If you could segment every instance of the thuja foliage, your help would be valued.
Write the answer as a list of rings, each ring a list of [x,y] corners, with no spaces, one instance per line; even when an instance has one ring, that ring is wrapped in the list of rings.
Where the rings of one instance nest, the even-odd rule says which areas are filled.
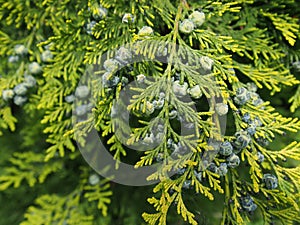
[[[297,136],[300,126],[296,111],[300,105],[300,95],[299,74],[300,70],[299,31],[300,1],[286,0],[263,1],[257,0],[215,1],[169,0],[134,1],[116,0],[84,1],[18,0],[0,1],[1,28],[0,33],[0,105],[1,163],[0,188],[5,207],[0,207],[4,218],[3,224],[19,223],[23,225],[54,224],[218,224],[293,224],[300,219],[299,211],[300,167],[300,141]],[[147,178],[158,181],[156,185],[140,188],[130,188],[111,182],[108,178],[99,176],[83,159],[76,142],[86,146],[85,132],[96,128],[107,148],[116,160],[127,160],[137,168],[159,163],[159,169]],[[132,89],[134,93],[127,108],[134,120],[130,137],[124,137],[127,145],[140,141],[150,150],[133,154],[116,133],[128,129],[118,118],[115,106],[122,90],[131,82],[136,82],[139,86]],[[273,106],[278,95],[283,97],[284,107],[290,107],[289,116],[281,114],[282,110]],[[80,83],[85,74],[92,71],[97,74],[95,79]],[[222,136],[218,117],[227,120],[226,131]],[[17,209],[22,216],[11,218],[6,215]],[[204,157],[208,153],[213,153],[214,157],[208,159]],[[73,127],[74,117],[81,120]],[[25,194],[24,188],[30,190],[30,197]],[[86,100],[91,93],[93,102]],[[136,62],[133,58],[148,59]],[[187,133],[179,133],[183,126]],[[93,116],[84,117],[88,113]]]

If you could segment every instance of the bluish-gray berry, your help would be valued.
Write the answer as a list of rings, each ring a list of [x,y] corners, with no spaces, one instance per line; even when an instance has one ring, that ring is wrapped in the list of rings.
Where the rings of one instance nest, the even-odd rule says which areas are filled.
[[[134,23],[135,18],[134,17],[131,13],[125,13],[122,18],[122,23]]]
[[[105,87],[111,88],[117,86],[120,81],[120,78],[116,76],[110,72],[107,72],[103,74],[102,79],[102,85]]]
[[[179,28],[180,32],[187,34],[191,33],[195,28],[195,25],[192,20],[188,19],[185,19],[179,24]]]
[[[108,59],[104,61],[103,66],[106,71],[111,72],[117,69],[119,68],[117,67],[121,64],[119,62],[114,59]]]
[[[157,162],[163,162],[164,158],[164,154],[162,153],[158,153],[156,157],[155,158]]]
[[[233,146],[239,150],[240,150],[244,148],[249,145],[250,141],[251,143],[251,138],[247,132],[242,130],[241,130],[237,132],[236,132],[234,136],[235,136],[235,139],[233,143]]]
[[[298,71],[300,71],[300,61],[296,61],[292,63],[292,66]]]
[[[196,25],[194,26],[199,27],[205,22],[205,14],[202,12],[195,10],[197,11],[195,11],[191,14],[189,15],[189,19],[193,21],[192,22]]]
[[[137,82],[140,84],[144,83],[145,79],[146,81],[146,76],[144,74],[141,74],[137,75],[136,79],[137,77]]]
[[[2,91],[2,97],[4,101],[7,101],[13,98],[14,96],[14,91],[10,89],[6,89]]]
[[[151,27],[147,26],[144,26],[139,30],[138,35],[141,36],[146,37],[152,35],[153,33],[153,29]]]
[[[224,103],[217,103],[215,107],[216,111],[217,114],[221,116],[226,115],[228,112],[228,105]]]
[[[233,151],[233,147],[231,143],[228,141],[224,141],[226,142],[222,142],[220,145],[219,152],[219,154],[226,156],[227,156],[231,155]]]
[[[23,45],[21,44],[17,44],[16,46],[15,44],[14,51],[17,55],[24,55],[28,53],[28,49]]]
[[[256,84],[252,82],[248,82],[246,85],[248,90],[251,92],[256,92],[258,87],[257,86]]]
[[[226,175],[228,171],[227,164],[225,163],[221,163],[219,167],[217,169],[217,174],[219,174],[221,176],[225,176]]]
[[[235,95],[234,101],[239,105],[243,105],[250,100],[251,97],[249,92],[246,88],[242,87],[240,88],[238,88],[236,92],[236,97]]]
[[[243,121],[247,123],[249,123],[251,118],[249,113],[248,112],[244,114],[242,118]]]
[[[267,189],[276,189],[278,186],[278,180],[276,176],[272,174],[264,174],[263,179],[264,182]]]
[[[101,6],[99,7],[98,7],[95,9],[94,10],[92,14],[92,15],[95,20],[99,20],[105,18],[107,16],[108,10],[105,8]]]
[[[53,46],[55,44],[52,42],[48,44],[43,47],[47,50],[50,50],[51,46]]]
[[[50,50],[46,50],[42,52],[41,57],[42,61],[45,62],[49,62],[53,57],[53,55]]]
[[[190,94],[191,97],[197,99],[201,98],[203,94],[201,90],[199,85],[195,85],[194,87],[190,88],[187,90],[188,94]],[[174,84],[176,82],[175,80]],[[184,84],[186,84],[185,82]]]
[[[260,99],[260,98],[259,94],[258,94],[254,92],[249,91],[251,99],[252,99],[252,103],[254,100]]]
[[[261,152],[257,152],[257,158],[259,159],[257,159],[259,163],[262,163],[264,160],[264,156]]]
[[[31,88],[35,86],[37,82],[36,81],[36,80],[33,76],[29,75],[25,75],[24,80],[24,84],[27,88]]]
[[[156,52],[156,54],[158,57],[165,56],[168,54],[168,50],[167,47],[161,46],[159,46]]]
[[[243,209],[249,212],[252,212],[256,210],[257,206],[254,202],[251,196],[249,195],[248,195],[244,197],[241,197],[240,201],[241,203],[241,207],[242,205]]]
[[[146,104],[146,114],[149,115],[153,113],[155,111],[155,107],[153,103],[149,101],[147,101]]]
[[[200,172],[202,171],[198,172],[195,170],[194,169],[194,174],[198,181],[201,182],[202,182],[202,172]]]
[[[115,58],[116,59],[123,64],[127,64],[130,60],[132,58],[132,54],[130,50],[124,47],[120,47],[117,52]]]
[[[171,149],[173,144],[174,144],[174,141],[170,138],[168,138],[167,141],[167,148]]]
[[[67,103],[71,103],[75,100],[75,96],[72,94],[67,96],[66,95],[65,100]]]
[[[240,162],[240,160],[239,156],[233,153],[233,154],[230,155],[227,159],[228,164],[227,162],[228,167],[233,168],[237,168],[235,167],[239,166]]]
[[[254,202],[253,204],[246,208],[243,208],[249,212],[252,212],[256,210],[257,208],[257,206]]]
[[[17,85],[16,85],[13,90],[16,95],[25,95],[27,92],[27,88],[25,84],[26,83],[21,83]]]
[[[206,56],[201,56],[199,60],[201,67],[204,71],[209,72],[211,71],[213,66],[214,62],[210,57]]]
[[[182,188],[187,189],[189,189],[191,186],[191,180],[188,180],[184,181],[184,182],[182,186]]]
[[[163,107],[164,103],[164,99],[157,99],[159,100],[155,100],[152,102],[156,110],[157,109],[161,109]]]
[[[172,119],[176,118],[178,114],[177,110],[174,109],[170,111],[169,114],[169,118]]]
[[[97,23],[96,21],[92,21],[86,24],[86,30],[87,34],[92,35],[93,30],[95,26]]]
[[[85,104],[81,105],[80,105],[75,108],[75,113],[77,116],[81,116],[85,115],[88,111],[88,106]]]
[[[14,63],[19,61],[19,56],[18,55],[16,56],[9,56],[8,61],[10,63]]]
[[[253,124],[257,127],[261,127],[263,125],[261,121],[258,117],[255,117],[254,120],[249,122],[249,124]]]
[[[42,72],[42,68],[37,62],[33,62],[29,64],[28,69],[29,67],[29,72],[32,74],[38,74]]]
[[[13,100],[14,100],[14,104],[20,106],[22,106],[27,101],[27,97],[16,95]]]
[[[269,145],[269,141],[265,138],[261,137],[258,137],[256,140],[258,144],[264,147],[268,145]]]
[[[251,196],[249,195],[245,195],[247,196],[241,197],[240,201],[241,199],[241,204],[244,208],[244,206],[248,206],[252,204],[253,204],[253,200]]]
[[[215,173],[217,173],[218,168],[217,167],[215,163],[213,162],[212,162],[208,165],[207,169],[212,172]]]
[[[82,86],[78,86],[75,91],[75,96],[82,99],[88,97],[88,96],[90,92],[88,86],[84,85],[80,85]]]
[[[263,104],[265,102],[260,98],[253,100],[252,103],[254,106],[259,106]],[[264,107],[261,108],[264,109]]]
[[[146,145],[150,145],[154,143],[155,141],[155,137],[153,133],[149,133],[151,134],[146,134],[146,135],[143,139],[143,143]]]
[[[172,86],[172,87],[174,94],[180,96],[185,96],[187,93],[188,84],[185,82],[182,84],[181,85],[179,80],[175,80]],[[194,93],[195,95],[197,94],[195,93]]]
[[[165,99],[165,95],[166,96],[164,92],[160,92],[158,97],[160,98],[158,99]]]
[[[246,131],[249,135],[253,136],[256,132],[256,126],[254,124],[250,124],[247,128]]]
[[[97,174],[93,174],[89,176],[89,181],[90,185],[94,186],[95,185],[99,183],[100,179],[100,178]]]

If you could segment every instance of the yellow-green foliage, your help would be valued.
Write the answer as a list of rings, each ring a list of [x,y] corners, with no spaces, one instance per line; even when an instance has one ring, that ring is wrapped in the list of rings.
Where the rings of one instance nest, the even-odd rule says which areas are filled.
[[[135,49],[135,53],[153,60],[161,43],[168,43],[170,58],[166,64],[149,61],[131,64],[132,70],[125,75],[134,81],[140,73],[149,78],[147,88],[132,88],[136,94],[128,107],[129,110],[145,112],[147,101],[152,101],[163,89],[168,99],[154,120],[140,117],[138,122],[144,126],[131,129],[132,135],[127,141],[128,145],[146,137],[148,132],[157,126],[159,119],[165,122],[165,135],[161,144],[139,156],[135,168],[152,165],[160,153],[165,160],[170,151],[167,146],[168,137],[189,147],[192,152],[168,163],[164,161],[162,167],[147,179],[160,181],[153,188],[153,195],[147,196],[149,203],[156,209],[151,212],[146,207],[142,216],[146,224],[157,225],[176,224],[179,214],[182,220],[194,225],[200,224],[203,219],[199,214],[205,211],[205,204],[214,204],[219,212],[208,212],[211,224],[246,224],[255,220],[269,225],[272,221],[280,221],[286,225],[300,220],[299,210],[300,172],[300,140],[294,137],[300,129],[300,122],[295,114],[283,115],[272,104],[278,93],[285,93],[285,101],[290,103],[291,112],[296,112],[300,104],[299,73],[291,66],[300,59],[299,37],[300,5],[298,1],[223,0],[211,1],[185,0],[136,0],[132,1],[118,0],[86,0],[82,1],[24,0],[0,1],[0,134],[5,138],[10,132],[24,137],[25,143],[11,151],[11,158],[4,162],[0,160],[4,166],[0,176],[0,191],[23,186],[46,185],[47,180],[63,171],[72,174],[73,182],[67,193],[42,192],[27,210],[21,225],[64,224],[105,224],[109,221],[114,224],[110,208],[114,185],[103,177],[95,186],[87,182],[93,170],[83,161],[75,141],[85,146],[84,133],[95,127],[116,160],[124,159],[129,153],[116,134],[115,123],[123,130],[129,128],[120,121],[112,121],[110,116],[115,99],[119,97],[122,87],[121,82],[111,92],[104,89],[99,78],[88,82],[97,90],[94,94],[93,118],[72,126],[72,103],[67,102],[65,97],[74,93],[79,81],[91,69],[90,65],[103,63],[103,54],[113,55],[113,50],[127,44]],[[172,91],[172,79],[179,70],[181,75],[179,80],[187,82],[190,87],[199,85],[204,97],[212,99],[222,96],[229,108],[227,132],[221,140],[235,141],[234,132],[246,129],[248,125],[242,118],[247,113],[261,121],[262,125],[257,127],[250,143],[240,152],[241,166],[237,168],[229,168],[225,176],[206,169],[202,174],[203,181],[199,181],[194,172],[201,168],[203,153],[210,150],[208,139],[217,134],[212,129],[214,109],[203,107],[203,111],[195,112],[192,105],[178,99]],[[3,91],[14,87],[23,82],[32,62],[38,62],[42,67],[42,72],[34,74],[37,84],[27,92],[28,99],[21,107],[3,98]],[[186,122],[193,123],[197,130],[195,135],[185,136],[178,134],[169,120],[170,105],[175,105],[178,112],[189,117]],[[264,101],[260,106],[248,102],[240,107],[234,99],[238,89],[246,86],[247,81],[255,83]],[[189,14],[197,9],[205,12],[205,23],[188,34],[180,32],[180,24]],[[194,70],[199,65],[198,58],[208,56],[215,63],[208,76],[200,76]],[[249,193],[258,208],[254,216],[244,210],[240,198]],[[259,140],[271,141],[285,134],[289,137],[287,146],[281,149],[273,145],[262,145]],[[107,9],[107,15],[97,21],[91,32],[87,33],[87,24],[93,20],[93,15],[100,6]],[[262,180],[266,173],[273,173],[278,178],[278,188],[268,189]],[[8,62],[9,57],[16,54],[14,47],[19,44],[24,45],[29,52],[19,56],[19,61],[15,63]],[[153,28],[154,34],[147,38],[137,33],[145,25]],[[123,13],[131,13],[135,18],[134,23],[122,23]],[[185,168],[181,175],[169,178],[167,172]],[[44,130],[41,134],[43,145],[38,145],[32,140],[39,139],[35,131],[40,129]],[[47,50],[51,51],[54,57],[45,62],[41,55]],[[218,166],[227,159],[217,156],[213,161]],[[265,156],[264,162],[258,163],[258,151]],[[193,199],[203,203],[200,210],[196,204],[190,204]],[[191,190],[184,190],[186,180],[191,182]],[[29,120],[35,123],[22,122],[25,117]],[[127,205],[120,205],[121,212]]]

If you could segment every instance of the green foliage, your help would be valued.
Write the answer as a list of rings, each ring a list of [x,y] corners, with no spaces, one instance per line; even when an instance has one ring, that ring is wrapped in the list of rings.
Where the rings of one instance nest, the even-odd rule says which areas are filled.
[[[50,196],[51,195],[44,195],[37,199],[35,203],[37,207],[32,206],[28,208],[28,212],[24,215],[27,221],[22,222],[21,225],[38,224],[69,224],[82,224],[87,225],[92,224],[93,216],[86,216],[78,209],[79,201],[79,195],[73,194],[68,195],[70,196],[62,197],[54,195]]]
[[[56,172],[62,168],[62,162],[58,161],[47,164],[42,163],[44,159],[44,154],[40,154],[32,152],[27,152],[23,153],[15,153],[13,158],[10,159],[11,167],[5,167],[0,180],[1,184],[0,185],[0,190],[6,190],[11,184],[14,188],[18,188],[23,180],[26,180],[29,186],[31,187],[35,185],[37,181],[42,184],[50,173]]]
[[[300,3],[294,0],[284,1],[237,0],[233,1],[141,0],[130,1],[120,0],[54,1],[0,0],[0,135],[14,142],[9,144],[5,141],[1,156],[0,192],[6,193],[14,188],[35,188],[46,185],[52,179],[61,181],[59,185],[68,187],[66,191],[56,191],[61,187],[39,190],[35,200],[26,211],[21,225],[62,224],[148,224],[152,225],[181,224],[269,224],[274,221],[284,224],[293,224],[300,220],[299,208],[300,178],[300,141],[298,137],[300,126],[297,111],[300,105],[299,73],[300,69],[299,27]],[[116,169],[122,159],[138,168],[154,165],[161,156],[161,166],[146,179],[160,181],[149,188],[129,190],[102,177],[94,183],[89,180],[94,174],[87,163],[83,161],[77,143],[88,148],[94,144],[85,140],[86,134],[92,129],[96,129],[116,161]],[[132,95],[128,106],[121,106],[131,112],[135,126],[131,127],[118,117],[113,119],[114,108],[126,83],[120,81],[108,88],[104,76],[107,69],[101,67],[106,59],[116,57],[121,46],[132,50],[131,54],[151,61],[135,62],[119,71],[110,71],[108,81],[117,75],[120,80],[138,81],[141,74],[146,76],[144,83],[131,89]],[[92,90],[93,104],[90,117],[74,125],[76,104],[89,104],[85,98],[73,103],[67,100],[82,81]],[[215,149],[209,141],[213,138],[232,143],[239,160],[239,167],[229,166],[229,157],[218,154],[211,160],[217,169],[204,166],[203,155]],[[135,156],[125,144],[129,146],[148,138],[162,121],[164,125],[162,138],[157,146]],[[182,21],[198,9],[206,15],[204,23],[188,32],[181,31]],[[221,126],[216,118],[218,111],[216,105],[220,99],[228,107],[226,132],[224,136],[220,135]],[[170,160],[169,156],[178,146],[191,149],[189,153]],[[165,63],[155,61],[159,52],[165,48],[169,56]],[[191,125],[192,134],[179,134],[182,125]],[[153,110],[153,102],[163,100],[159,96],[163,90],[164,97],[161,108]],[[265,174],[273,174],[277,180],[268,187]],[[191,95],[192,102],[185,102],[175,91]],[[131,13],[135,20],[121,23],[124,13]],[[26,94],[16,94],[18,84],[26,84]],[[147,35],[139,32],[145,25],[154,30]],[[250,206],[242,202],[242,198],[249,195],[253,201]],[[72,182],[60,180],[60,173],[67,173]],[[36,83],[32,85],[26,81],[26,75],[32,75]],[[272,104],[280,97],[284,103],[277,107]],[[249,92],[249,98],[245,95],[237,95],[242,89]],[[178,113],[177,120],[170,116],[172,109]],[[253,82],[259,90],[252,91],[249,82]],[[281,136],[288,134],[279,146],[274,139],[283,140]],[[226,172],[220,173],[220,165],[226,164]],[[131,136],[120,139],[120,134],[129,132]],[[148,202],[153,208],[146,207],[144,198],[148,198]],[[116,196],[123,195],[129,196],[119,201]],[[33,67],[33,62],[38,63],[42,70]],[[8,94],[7,90],[13,90],[15,97]],[[284,111],[280,108],[289,107],[291,112]],[[168,173],[175,171],[175,175],[169,178]],[[247,114],[251,115],[248,122],[244,118]],[[192,93],[195,86],[200,93]],[[257,210],[248,210],[254,204]],[[265,157],[260,161],[259,154]],[[178,82],[177,90],[174,84]]]

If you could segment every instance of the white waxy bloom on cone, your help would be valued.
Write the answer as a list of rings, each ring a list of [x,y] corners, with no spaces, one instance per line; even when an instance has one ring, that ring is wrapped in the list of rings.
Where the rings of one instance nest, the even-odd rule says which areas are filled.
[[[137,82],[140,83],[144,83],[144,82],[146,78],[147,77],[143,74],[139,74],[137,77]]]
[[[199,60],[200,62],[201,67],[206,71],[211,71],[212,69],[212,65],[213,67],[214,61],[212,59],[207,56],[201,56]]]
[[[189,34],[190,33],[194,30],[195,26],[192,20],[188,19],[184,19],[180,24],[179,26],[179,30],[183,33]]]
[[[135,19],[134,20],[134,16],[130,13],[126,13],[123,15],[122,22],[123,23],[133,23]]]
[[[14,98],[14,102],[16,105],[21,106],[27,101],[27,97],[16,95]]]
[[[151,27],[147,26],[144,26],[139,30],[138,35],[141,36],[149,36],[153,34],[153,29]]]
[[[195,86],[189,89],[188,92],[191,96],[192,97],[196,99],[197,99],[201,98],[203,93],[202,92],[199,85],[195,85]]]
[[[14,87],[14,93],[17,95],[25,95],[27,92],[27,88],[25,84],[26,83],[21,83],[17,85]]]
[[[18,55],[23,55],[28,53],[28,49],[23,45],[21,44],[17,44],[14,48],[15,53]]]
[[[88,87],[85,85],[81,85],[83,86],[78,86],[75,91],[75,96],[81,98],[85,98],[89,95],[89,91],[90,92]]]
[[[205,14],[202,12],[198,11],[194,11],[193,13],[189,15],[189,19],[192,20],[195,25],[195,26],[200,27],[205,21]]]
[[[228,112],[228,105],[224,103],[217,103],[215,107],[215,109],[218,115],[222,116],[227,114]]]
[[[97,174],[93,174],[89,176],[89,181],[90,185],[94,185],[93,186],[99,183],[100,179],[98,175]]]
[[[33,62],[29,64],[28,69],[29,67],[29,72],[32,74],[40,74],[38,73],[42,72],[42,68],[37,62]]]
[[[47,62],[51,60],[53,57],[53,55],[50,50],[46,50],[42,52],[41,57],[41,58],[43,62]]]
[[[174,81],[172,88],[175,95],[184,96],[187,94],[188,84],[185,82],[181,85],[179,80],[175,80],[177,81]]]
[[[14,96],[14,91],[10,89],[7,89],[2,91],[2,96],[3,100],[8,101],[8,100],[13,98]]]
[[[36,80],[33,76],[29,75],[25,75],[24,80],[24,84],[26,87],[31,88],[35,86],[36,84]]]
[[[105,70],[111,72],[109,71],[113,71],[118,68],[119,63],[114,59],[108,59],[104,61],[103,66]]]

